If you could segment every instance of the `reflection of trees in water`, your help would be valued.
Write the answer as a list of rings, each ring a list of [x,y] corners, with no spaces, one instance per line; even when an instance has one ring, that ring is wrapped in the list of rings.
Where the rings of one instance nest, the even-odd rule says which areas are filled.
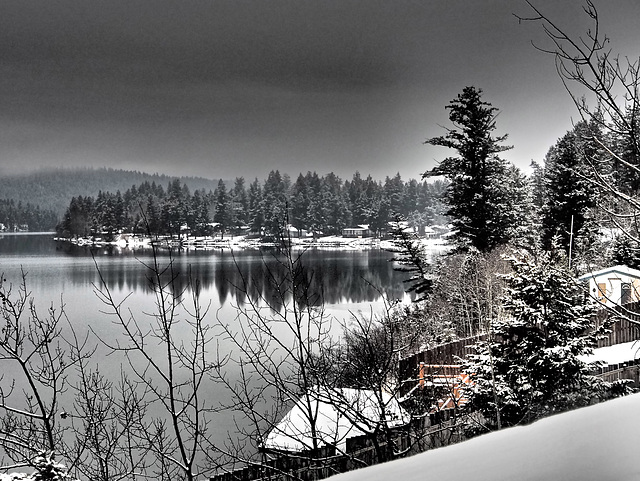
[[[0,232],[0,252],[5,252],[10,253],[13,255],[33,255],[34,248],[36,252],[49,251],[53,251],[55,248],[55,242],[51,236],[47,235],[36,235],[25,233],[21,233],[17,234],[13,233],[5,234]]]
[[[219,306],[233,299],[239,303],[245,302],[247,296],[256,301],[260,298],[271,300],[279,298],[270,275],[277,279],[286,274],[276,251],[261,252],[247,250],[237,251],[221,250],[217,251],[175,251],[171,256],[165,251],[160,252],[159,261],[161,266],[167,266],[172,261],[172,274],[177,275],[176,282],[177,289],[181,290],[188,286],[189,273],[193,279],[198,279],[204,291],[210,291],[210,295],[217,295]],[[391,254],[379,250],[357,251],[334,251],[308,250],[302,256],[306,280],[310,283],[311,293],[320,294],[325,304],[375,301],[380,297],[380,292],[391,298],[398,298],[403,296],[402,275],[394,271],[389,259]],[[148,287],[147,272],[143,264],[150,264],[152,260],[149,251],[135,253],[115,252],[108,249],[100,249],[95,254],[103,276],[110,287],[126,291],[144,291]],[[97,281],[96,271],[85,263],[81,263],[79,267],[71,272],[73,283],[86,284]],[[169,269],[165,275],[171,275]]]

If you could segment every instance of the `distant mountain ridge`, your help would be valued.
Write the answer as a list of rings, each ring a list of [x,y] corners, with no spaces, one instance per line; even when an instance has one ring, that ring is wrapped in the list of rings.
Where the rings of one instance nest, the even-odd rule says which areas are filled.
[[[72,197],[83,196],[97,196],[99,191],[110,192],[123,191],[147,181],[159,184],[166,188],[171,181],[177,178],[192,191],[201,189],[214,191],[218,183],[217,179],[185,176],[181,177],[161,174],[150,174],[138,171],[106,168],[56,168],[58,169],[42,170],[28,174],[6,175],[0,175],[0,199],[12,199],[16,202],[28,203],[41,208],[54,210],[61,218]]]

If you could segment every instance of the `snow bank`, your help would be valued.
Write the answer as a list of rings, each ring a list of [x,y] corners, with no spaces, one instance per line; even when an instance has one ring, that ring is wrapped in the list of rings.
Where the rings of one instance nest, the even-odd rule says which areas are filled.
[[[511,428],[489,434],[455,445],[423,453],[412,457],[338,475],[331,479],[337,481],[371,481],[397,479],[412,481],[454,479],[480,481],[530,481],[551,480],[574,481],[628,481],[640,479],[640,464],[637,453],[640,434],[640,393],[543,419],[529,426]]]
[[[620,364],[637,359],[640,355],[640,341],[630,341],[632,342],[623,343],[601,348],[595,349],[593,355],[584,356],[580,356],[580,359],[588,363],[599,361],[606,365]]]

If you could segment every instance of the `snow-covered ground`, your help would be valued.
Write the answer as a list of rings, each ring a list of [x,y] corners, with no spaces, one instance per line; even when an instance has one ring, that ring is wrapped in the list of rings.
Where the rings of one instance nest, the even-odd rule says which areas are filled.
[[[385,481],[393,479],[405,481],[448,480],[483,481],[540,481],[544,480],[581,481],[640,481],[640,459],[637,454],[640,441],[640,393],[596,405],[542,419],[528,426],[511,428],[478,437],[459,444],[426,452],[412,457],[338,475],[330,479],[337,481]]]
[[[608,365],[619,364],[634,360],[640,357],[640,341],[634,341],[630,342],[618,344],[612,346],[595,349],[593,354],[588,356],[580,356],[583,361],[588,363],[600,361],[604,365]]]

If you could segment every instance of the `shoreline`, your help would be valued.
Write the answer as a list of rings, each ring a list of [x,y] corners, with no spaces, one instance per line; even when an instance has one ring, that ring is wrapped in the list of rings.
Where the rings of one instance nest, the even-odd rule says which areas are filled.
[[[218,236],[192,236],[181,238],[166,236],[153,237],[136,234],[118,234],[114,240],[108,241],[99,238],[81,237],[77,238],[53,237],[55,242],[67,242],[78,246],[95,247],[113,246],[125,249],[142,249],[155,247],[166,248],[174,248],[190,250],[240,249],[254,249],[278,247],[280,243],[270,242],[265,242],[260,239],[249,239],[245,236],[231,236],[222,238]],[[326,236],[315,238],[292,238],[288,239],[292,248],[321,248],[351,250],[378,249],[393,250],[395,246],[392,240],[383,240],[371,237],[355,238],[336,236]],[[427,247],[447,249],[449,244],[444,239],[420,238],[421,242]]]

